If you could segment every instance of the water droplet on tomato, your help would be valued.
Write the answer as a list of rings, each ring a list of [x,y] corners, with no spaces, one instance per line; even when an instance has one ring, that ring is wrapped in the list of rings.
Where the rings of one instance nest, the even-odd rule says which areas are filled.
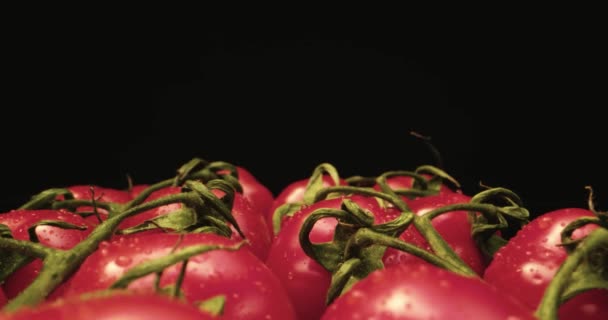
[[[289,280],[293,280],[294,276],[293,272],[289,271],[287,275],[287,277]]]
[[[116,265],[120,266],[121,267],[125,267],[129,265],[132,261],[132,258],[127,256],[121,255],[116,260]]]
[[[552,219],[549,217],[543,217],[539,220],[539,224],[538,225],[540,229],[545,229],[552,225],[551,224]]]
[[[583,304],[580,308],[581,312],[586,315],[591,316],[597,313],[599,309],[597,305],[596,304],[588,303],[587,304]]]

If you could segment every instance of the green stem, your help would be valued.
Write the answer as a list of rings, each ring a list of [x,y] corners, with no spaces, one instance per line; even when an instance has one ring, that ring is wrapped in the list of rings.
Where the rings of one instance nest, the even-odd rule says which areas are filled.
[[[317,192],[314,203],[326,198],[329,194],[333,193],[352,194],[357,194],[366,196],[371,197],[376,197],[387,201],[391,203],[401,211],[404,212],[411,212],[411,210],[403,200],[399,197],[393,194],[388,194],[384,192],[377,191],[370,188],[365,188],[349,186],[333,186],[324,188]]]
[[[178,263],[186,260],[196,255],[215,250],[228,250],[232,251],[237,250],[245,243],[244,241],[232,246],[216,245],[196,245],[187,247],[158,259],[150,260],[142,263],[130,269],[109,287],[109,289],[115,289],[126,288],[132,282],[144,276],[158,272]]]
[[[134,199],[124,205],[124,209],[129,209],[142,203],[154,192],[167,187],[173,186],[176,178],[170,178],[151,185],[146,188],[139,193]],[[199,171],[192,173],[187,176],[187,179],[191,179],[195,180],[197,179],[210,180],[210,176],[216,176],[215,174],[204,169]]]
[[[333,272],[332,268],[324,261],[326,258],[322,251],[316,249],[318,245],[313,244],[310,240],[309,235],[317,221],[324,218],[332,217],[345,222],[349,220],[357,220],[370,222],[369,217],[356,217],[352,214],[344,210],[325,208],[321,208],[316,210],[307,217],[300,228],[299,239],[301,247],[306,254],[313,259],[318,262],[331,272]],[[373,223],[373,217],[371,217],[371,223]],[[371,225],[370,223],[366,223],[364,224]]]
[[[304,204],[309,205],[315,203],[315,195],[319,190],[323,188],[323,179],[325,172],[332,178],[333,184],[337,186],[340,185],[340,178],[336,168],[332,165],[328,163],[320,163],[314,170],[306,185],[304,194],[303,199]]]
[[[567,285],[571,275],[576,269],[593,251],[602,247],[608,248],[608,230],[602,228],[598,228],[590,233],[565,260],[557,271],[553,278],[546,289],[540,304],[535,313],[538,318],[544,320],[553,320],[557,319],[558,312],[561,301],[561,296]]]
[[[403,240],[374,231],[368,228],[361,228],[356,233],[352,241],[348,245],[346,250],[349,251],[353,248],[368,246],[372,244],[380,245],[394,248],[398,250],[406,252],[422,259],[434,265],[465,276],[475,277],[479,276],[465,264],[455,264],[441,256],[432,253],[404,241]]]
[[[71,249],[67,251],[54,251],[46,256],[42,268],[39,274],[29,286],[16,297],[7,303],[4,310],[9,311],[14,311],[23,306],[29,305],[33,306],[41,302],[62,282],[78,269],[82,262],[98,248],[99,243],[109,238],[125,218],[150,209],[160,206],[178,202],[191,203],[201,200],[195,193],[179,193],[147,202],[132,208],[108,219],[93,230],[89,236]]]
[[[428,189],[428,183],[427,179],[423,176],[417,173],[409,171],[389,171],[384,173],[378,177],[378,183],[384,192],[385,188],[389,188],[387,182],[387,178],[399,176],[404,176],[413,178],[416,182],[420,184],[423,190]]]
[[[110,211],[116,211],[117,209],[116,207],[120,205],[114,203],[106,202],[101,202],[89,200],[81,199],[75,199],[71,200],[54,201],[52,205],[52,209],[56,210],[61,209],[69,209],[84,206],[92,206],[104,209]]]
[[[328,292],[326,298],[326,305],[331,304],[334,299],[340,295],[343,290],[350,279],[355,269],[361,265],[362,261],[358,258],[351,258],[340,265],[340,267],[333,273],[331,281]]]
[[[414,217],[414,225],[418,231],[422,234],[429,244],[434,252],[441,257],[462,268],[466,268],[472,271],[468,265],[458,256],[444,239],[432,225],[431,220],[442,214],[455,211],[473,211],[491,215],[496,215],[500,209],[494,205],[473,203],[459,203],[441,207],[433,210],[421,216]]]
[[[0,237],[0,249],[7,249],[10,251],[14,251],[22,253],[28,256],[30,256],[43,259],[47,256],[59,250],[47,247],[35,242],[20,240],[10,238]]]

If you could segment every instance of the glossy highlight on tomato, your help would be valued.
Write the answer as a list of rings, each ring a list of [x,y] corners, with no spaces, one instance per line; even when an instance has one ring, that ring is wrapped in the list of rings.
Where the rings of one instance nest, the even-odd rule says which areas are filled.
[[[139,294],[117,291],[112,293],[106,293],[84,298],[76,297],[43,304],[30,308],[23,308],[12,314],[0,314],[0,320],[61,320],[84,319],[114,320],[118,319],[139,320],[160,320],[171,319],[196,320],[217,319],[217,318],[200,310],[196,306],[166,296],[154,294]]]
[[[486,259],[481,251],[476,244],[471,234],[471,225],[466,211],[452,211],[440,215],[434,218],[431,222],[433,226],[442,237],[467,265],[469,265],[475,272],[481,276],[487,265]],[[416,215],[421,216],[435,209],[452,204],[468,203],[472,198],[461,193],[449,192],[434,195],[417,198],[409,201],[409,207]],[[408,263],[413,262],[418,263],[423,260],[405,252],[391,248],[388,248],[384,258],[385,265],[390,265]],[[430,246],[426,240],[412,224],[401,234],[400,238],[406,242],[411,243],[430,252],[433,252]]]
[[[213,297],[220,294],[226,296],[224,315],[227,319],[296,319],[293,308],[278,278],[244,245],[236,251],[216,250],[197,255],[189,259],[181,290],[185,299],[191,303]],[[168,233],[157,233],[153,234],[133,234],[116,238],[108,242],[102,242],[98,250],[86,259],[79,269],[67,282],[52,293],[51,299],[70,296],[107,288],[129,269],[142,262],[162,257],[175,250],[193,245],[233,245],[238,243],[225,237],[209,233],[180,235]],[[129,290],[153,292],[155,276],[151,274],[133,282],[128,286]],[[164,270],[159,285],[163,287],[175,284],[179,274],[181,262]]]
[[[325,300],[330,283],[331,275],[324,267],[305,254],[301,247],[299,239],[299,232],[306,218],[317,209],[322,208],[340,209],[343,200],[347,198],[355,202],[363,209],[374,215],[375,223],[382,223],[392,220],[398,216],[399,212],[394,208],[381,207],[376,198],[354,195],[323,200],[303,208],[285,221],[280,231],[272,244],[266,263],[281,281],[294,305],[300,319],[318,319],[326,307]],[[335,229],[338,222],[335,218],[323,218],[316,222],[308,238],[314,243],[330,242],[333,238]]]
[[[65,210],[14,210],[7,213],[0,214],[0,223],[8,226],[11,231],[14,238],[21,240],[30,240],[28,229],[37,223],[43,220],[49,220],[66,222],[77,226],[81,226],[85,228],[84,230],[72,229],[65,229],[60,227],[45,225],[37,225],[35,231],[41,245],[63,250],[70,249],[83,240],[89,235],[94,226],[88,223],[85,219],[78,215]],[[42,267],[42,260],[36,259],[28,264],[21,267],[11,274],[5,281],[2,286],[6,295],[9,299],[16,296],[32,282],[39,272]]]
[[[443,269],[427,264],[398,265],[377,270],[358,282],[334,301],[320,319],[327,320],[375,319],[398,320],[447,319],[508,319],[529,320],[536,319],[530,310],[518,301],[502,293],[479,278],[465,277]]]
[[[561,232],[569,223],[578,218],[595,216],[593,212],[585,209],[575,208],[564,208],[542,214],[523,227],[508,243],[497,252],[485,272],[484,279],[504,292],[519,299],[530,308],[536,309],[549,283],[567,256],[566,250],[561,245]],[[571,298],[559,311],[560,319],[608,319],[608,290],[592,290]],[[590,224],[574,231],[572,239],[580,239],[599,226]]]

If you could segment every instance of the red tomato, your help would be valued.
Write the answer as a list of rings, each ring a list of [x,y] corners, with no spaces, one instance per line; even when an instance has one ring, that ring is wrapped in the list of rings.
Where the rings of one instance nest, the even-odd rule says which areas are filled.
[[[85,219],[78,215],[64,210],[14,210],[0,215],[0,223],[8,226],[11,231],[14,238],[21,240],[30,240],[28,232],[28,228],[42,220],[51,220],[67,222],[74,225],[87,227],[87,230],[67,229],[53,226],[43,225],[37,226],[35,231],[40,243],[46,246],[58,249],[66,250],[71,248],[87,237],[93,228]],[[42,262],[39,258],[35,260],[17,270],[6,279],[3,285],[4,292],[9,299],[16,296],[32,282],[39,272],[42,267]]]
[[[92,195],[94,196],[96,201],[103,202],[126,203],[133,199],[128,191],[120,190],[92,185],[75,185],[67,188],[73,195],[75,199],[92,200]],[[107,218],[108,213],[105,209],[97,208],[97,210],[103,221]],[[78,207],[77,212],[93,212],[93,207],[89,206]],[[86,217],[86,220],[97,225],[100,221],[93,215]],[[93,190],[93,194],[90,191]]]
[[[235,193],[232,210],[232,214],[246,238],[250,243],[250,248],[253,253],[263,261],[266,259],[272,240],[271,234],[268,230],[264,216],[257,211],[248,199],[239,193]],[[232,233],[232,239],[237,240],[242,240],[235,227],[231,225]],[[216,189],[212,191],[219,197],[221,197],[220,192]]]
[[[305,207],[286,220],[271,246],[270,252],[266,263],[281,281],[293,303],[299,319],[318,319],[326,308],[325,300],[330,283],[331,275],[327,270],[304,252],[300,246],[299,233],[305,219],[315,210],[321,208],[328,208],[339,209],[344,197],[319,201],[311,206]],[[382,223],[396,218],[399,213],[396,209],[388,208],[382,208],[375,199],[362,196],[353,196],[349,198],[357,203],[362,208],[374,214],[377,223]],[[314,243],[328,242],[332,240],[337,222],[336,218],[322,218],[315,224],[310,234],[310,240]]]
[[[277,277],[255,256],[247,248],[243,247],[236,251],[215,250],[189,258],[181,290],[186,300],[192,303],[196,301],[205,300],[220,294],[226,297],[224,315],[225,319],[295,319],[293,308]],[[213,234],[184,234],[181,243],[179,234],[159,233],[155,234],[133,234],[102,243],[97,251],[87,258],[78,270],[65,284],[53,292],[50,298],[64,297],[107,288],[128,270],[139,263],[164,256],[170,253],[179,241],[178,249],[193,245],[233,245],[238,242]],[[129,284],[129,290],[149,292],[153,290],[155,277],[152,273]],[[160,286],[174,285],[179,274],[182,262],[163,270]]]
[[[297,180],[287,185],[277,196],[274,200],[270,209],[267,213],[267,218],[266,222],[270,230],[271,234],[274,234],[273,227],[273,216],[276,209],[282,205],[287,203],[294,204],[303,202],[306,188],[311,178],[307,178],[305,179]],[[322,177],[322,186],[325,187],[336,186],[330,175],[324,174]],[[344,179],[340,179],[340,185],[347,185],[347,183]]]
[[[556,272],[567,256],[566,250],[560,246],[561,240],[560,234],[564,227],[577,218],[594,216],[593,212],[584,209],[572,208],[565,208],[546,213],[536,218],[526,225],[503,247],[497,252],[485,272],[484,279],[506,293],[516,297],[533,310],[537,308],[546,288]],[[593,290],[574,297],[559,309],[559,319],[608,319],[608,290]],[[576,230],[573,234],[573,239],[579,239],[590,233],[598,226],[590,224]]]
[[[270,190],[263,184],[249,171],[243,167],[237,166],[238,179],[243,190],[243,195],[251,202],[253,206],[262,216],[266,216],[271,207],[274,200],[274,196]]]
[[[415,179],[410,176],[393,176],[387,178],[386,181],[389,187],[394,190],[409,189],[413,188],[413,186]],[[446,185],[442,184],[439,190],[439,194],[446,194],[457,193],[451,189]],[[381,191],[381,187],[377,184],[372,187],[376,190]],[[423,174],[421,175],[427,179],[433,178],[432,176],[427,174]],[[406,200],[410,200],[407,197]]]
[[[466,263],[478,274],[481,276],[487,264],[482,252],[477,246],[471,235],[471,225],[466,211],[455,211],[442,214],[433,219],[431,223],[441,236],[460,257]],[[459,193],[452,192],[448,193],[441,193],[437,195],[422,197],[410,200],[408,205],[413,212],[420,216],[432,210],[448,205],[460,203],[468,203],[472,197]],[[420,262],[421,259],[405,252],[388,247],[384,260],[386,266],[414,261]],[[404,241],[414,244],[430,252],[433,251],[426,240],[412,224],[400,237]]]
[[[498,290],[478,278],[464,277],[437,267],[426,264],[412,264],[410,265],[400,265],[377,270],[358,282],[348,291],[334,301],[323,315],[321,320],[362,319],[468,319],[535,319],[531,311],[517,301],[504,295]]]
[[[2,289],[1,287],[0,290],[0,308],[1,308],[6,304],[7,300],[7,298],[3,290]]]
[[[33,308],[23,308],[12,314],[0,314],[0,319],[7,320],[60,320],[83,319],[112,320],[116,319],[141,320],[154,320],[177,319],[191,320],[202,319],[219,319],[201,311],[197,307],[166,296],[154,294],[128,294],[119,292],[109,295],[103,295],[85,299],[75,297],[50,303],[44,303]]]
[[[251,249],[260,259],[265,260],[272,240],[263,216],[258,213],[251,204],[248,199],[239,193],[235,193],[232,211],[233,216],[247,239],[250,243]],[[122,229],[135,226],[145,221],[171,212],[180,209],[182,205],[179,203],[174,203],[143,212],[126,219],[120,224],[119,229]],[[152,193],[145,201],[151,201],[169,195],[180,193],[181,187],[166,187]],[[233,226],[231,227],[233,231],[232,238],[236,240],[243,240]],[[220,198],[223,193],[217,189],[213,189],[214,194]]]
[[[171,204],[165,205],[139,213],[123,220],[117,229],[126,229],[140,224],[147,220],[172,212],[181,208],[181,203],[173,203]],[[181,187],[170,186],[165,188],[160,189],[153,192],[148,196],[144,202],[147,202],[161,198],[165,196],[176,194],[181,192]],[[131,190],[132,194],[136,192],[135,196],[148,186],[139,185],[140,186]]]
[[[149,187],[149,185],[145,184],[140,184],[136,185],[133,185],[129,191],[128,191],[132,199],[136,197],[145,189]]]

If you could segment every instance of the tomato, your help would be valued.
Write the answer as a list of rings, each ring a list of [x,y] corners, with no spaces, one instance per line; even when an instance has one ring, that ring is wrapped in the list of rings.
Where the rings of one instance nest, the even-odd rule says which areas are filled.
[[[166,296],[154,294],[128,294],[120,292],[106,295],[100,295],[84,299],[79,297],[75,297],[50,303],[44,303],[33,308],[27,308],[21,309],[14,313],[3,315],[0,311],[0,319],[7,320],[50,320],[90,319],[107,320],[119,319],[140,320],[188,319],[194,320],[199,319],[218,319],[208,314],[203,312],[194,306]]]
[[[289,184],[280,191],[276,198],[275,198],[271,208],[271,212],[273,212],[280,206],[287,203],[298,203],[304,201],[304,195],[307,186],[311,178],[300,179]],[[335,184],[331,176],[326,174],[322,176],[322,186],[325,187],[334,186]],[[345,180],[341,178],[341,185],[345,185],[347,184]]]
[[[224,315],[225,319],[295,319],[293,308],[280,282],[267,266],[244,246],[236,251],[216,250],[197,255],[189,259],[181,288],[184,298],[189,302],[205,300],[220,294],[226,297]],[[201,234],[184,234],[180,241],[179,234],[157,233],[155,234],[133,234],[116,238],[101,244],[98,250],[87,258],[77,271],[66,283],[51,294],[50,299],[69,296],[107,288],[129,269],[142,262],[165,256],[171,252],[178,243],[177,250],[191,245],[233,245],[238,243],[225,237],[209,233]],[[161,287],[176,284],[182,262],[164,269],[160,282]],[[150,274],[131,283],[128,287],[131,290],[148,292],[153,291],[154,274]]]
[[[2,289],[1,287],[0,290],[0,308],[4,306],[6,304],[7,300],[7,298],[3,290]]]
[[[270,190],[263,184],[248,170],[240,166],[236,166],[239,182],[243,190],[243,195],[251,202],[253,206],[260,215],[266,216],[271,209],[272,204],[274,200],[274,196]]]
[[[567,257],[567,251],[560,246],[561,242],[560,234],[564,227],[574,220],[583,217],[593,217],[594,213],[588,210],[576,208],[564,208],[542,214],[523,227],[508,243],[497,252],[485,272],[484,279],[506,293],[516,297],[533,310],[537,308],[546,288],[560,266]],[[559,311],[560,319],[608,319],[608,290],[592,290],[576,296],[561,306]],[[573,239],[579,239],[588,234],[598,226],[590,224],[576,230],[573,234]]]
[[[321,318],[323,320],[360,319],[494,319],[535,319],[531,311],[516,300],[504,295],[498,290],[478,278],[464,277],[443,269],[427,264],[410,264],[394,266],[374,271],[365,278],[359,281],[331,304]]]
[[[147,184],[136,184],[138,185],[133,185],[128,192],[129,192],[131,198],[133,199],[139,195],[142,191],[149,187],[149,185]]]
[[[148,210],[127,218],[122,221],[118,228],[119,229],[126,229],[140,224],[147,220],[169,213],[176,210],[180,209],[182,205],[179,203],[173,203],[153,208],[155,209]],[[165,196],[176,194],[181,192],[181,187],[170,186],[168,187],[162,188],[153,192],[146,198],[145,202],[147,202],[161,198]],[[135,196],[148,186],[140,185],[140,186],[131,190],[132,194],[135,192]]]
[[[263,215],[258,212],[250,201],[244,196],[238,193],[235,193],[232,210],[232,214],[246,238],[249,242],[251,251],[264,262],[266,258],[272,241],[272,238]],[[232,239],[237,240],[242,240],[234,226],[231,226],[232,232]],[[216,190],[213,190],[215,194],[221,197]]]
[[[478,274],[481,276],[487,264],[487,262],[482,252],[477,246],[471,235],[471,225],[466,211],[454,211],[440,215],[433,219],[431,223],[441,236],[460,257],[466,263]],[[448,192],[435,195],[417,198],[409,201],[408,205],[413,212],[420,216],[434,209],[442,207],[447,205],[461,203],[468,203],[472,197],[463,194],[452,192]],[[386,266],[414,261],[421,261],[421,259],[402,251],[392,248],[388,248],[385,255],[384,260]],[[412,224],[400,237],[404,241],[414,244],[430,252],[433,251],[426,240]]]
[[[273,241],[266,263],[269,267],[280,279],[296,309],[299,319],[318,319],[326,307],[325,300],[330,283],[331,275],[326,269],[305,253],[301,247],[299,239],[299,232],[306,218],[315,210],[321,208],[327,208],[340,209],[344,197],[323,200],[303,208],[291,217],[284,221],[282,228]],[[355,195],[348,197],[364,209],[374,214],[376,223],[382,223],[394,219],[399,213],[396,209],[380,207],[375,198]],[[337,223],[336,218],[322,218],[314,226],[308,238],[314,243],[328,242],[332,240]]]
[[[410,176],[399,175],[397,176],[393,176],[386,179],[387,184],[391,189],[395,190],[412,189],[414,186],[415,179]],[[455,193],[455,191],[450,188],[445,184],[441,184],[438,193],[441,194],[446,194]],[[376,184],[372,187],[376,190],[382,191],[380,185]],[[422,174],[422,176],[428,180],[432,178],[432,176],[427,174]]]
[[[232,214],[247,239],[250,243],[251,249],[262,261],[266,258],[272,240],[263,216],[257,212],[249,200],[239,193],[235,193],[232,210]],[[177,203],[161,206],[138,214],[126,219],[120,224],[119,229],[132,227],[142,223],[147,220],[152,219],[158,216],[164,215],[181,208],[183,204]],[[167,187],[154,191],[145,201],[151,201],[169,195],[180,193],[181,187]],[[233,239],[238,240],[242,239],[235,228],[231,226]],[[220,198],[224,195],[217,189],[213,189],[214,194]]]
[[[88,200],[92,200],[92,196],[94,196],[96,201],[102,202],[127,203],[132,199],[131,194],[127,191],[93,185],[75,185],[67,187],[67,188],[73,195],[75,199]],[[108,213],[104,208],[97,208],[97,212],[100,214],[100,218],[104,221],[107,217]],[[87,206],[84,206],[77,208],[76,212],[93,212],[93,207]],[[92,223],[96,224],[100,223],[98,219],[94,214],[85,218],[86,220]]]
[[[277,208],[285,204],[296,204],[300,203],[303,204],[305,194],[307,186],[310,182],[310,178],[307,178],[298,180],[291,183],[281,190],[275,199],[267,215],[267,224],[272,234],[274,234],[273,227],[273,217]],[[324,174],[322,177],[322,187],[326,187],[335,186],[335,183],[332,177],[328,174]],[[344,179],[340,179],[340,185],[347,185],[347,183]]]
[[[93,227],[86,220],[80,216],[71,212],[63,210],[14,210],[0,215],[0,223],[8,226],[11,231],[14,238],[21,240],[30,240],[28,232],[28,228],[43,220],[63,221],[77,226],[81,226],[87,228],[83,230],[69,229],[46,225],[40,225],[36,227],[35,232],[39,240],[40,244],[57,249],[66,250],[71,248],[86,238],[92,230]],[[42,267],[42,260],[36,259],[28,264],[23,266],[11,274],[4,282],[3,287],[6,296],[10,299],[16,296],[32,282]]]

